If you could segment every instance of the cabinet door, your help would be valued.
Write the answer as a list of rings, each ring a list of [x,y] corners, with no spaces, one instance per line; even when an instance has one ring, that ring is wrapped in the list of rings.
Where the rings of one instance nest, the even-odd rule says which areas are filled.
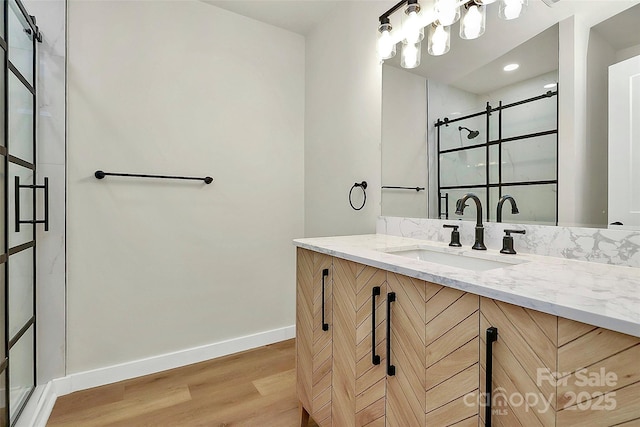
[[[426,387],[425,380],[425,347],[426,303],[427,286],[426,282],[389,272],[387,275],[389,315],[387,319],[387,324],[390,328],[390,333],[387,337],[387,346],[390,350],[389,359],[386,363],[394,368],[387,376],[386,413],[386,427],[423,427],[426,421],[425,392]]]
[[[480,413],[483,425],[486,421],[486,399],[491,398],[491,425],[509,427],[530,427],[539,426],[552,427],[556,425],[556,389],[555,376],[557,364],[558,317],[486,298],[480,298],[481,373],[482,409]],[[497,328],[497,340],[492,344],[491,395],[485,395],[487,374],[487,345],[486,330],[490,327]]]
[[[640,425],[640,342],[639,338],[565,319],[558,318],[558,368],[559,376],[557,394],[557,426],[587,426],[599,427]]]
[[[479,400],[479,339],[478,335],[479,321],[479,296],[434,284],[427,283],[426,322],[426,426],[453,426],[457,427],[478,426]]]
[[[296,325],[297,363],[297,389],[298,397],[303,407],[308,411],[320,427],[331,426],[331,416],[332,358],[333,353],[332,338],[333,331],[332,296],[333,288],[332,284],[333,272],[332,260],[330,256],[299,248],[297,254]]]
[[[332,417],[334,426],[347,427],[384,425],[385,372],[383,363],[374,364],[372,358],[372,304],[376,305],[375,320],[378,327],[385,319],[379,315],[385,311],[380,307],[384,302],[386,287],[386,271],[340,259],[334,257],[334,299],[333,306],[334,326],[333,345],[334,349],[333,366]],[[383,337],[379,328],[376,334],[376,349],[379,355],[384,344]],[[373,296],[373,290],[377,286],[379,295]]]

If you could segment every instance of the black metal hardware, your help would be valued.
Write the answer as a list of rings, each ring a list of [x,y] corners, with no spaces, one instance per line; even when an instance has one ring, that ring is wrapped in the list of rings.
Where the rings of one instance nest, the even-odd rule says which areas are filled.
[[[417,192],[425,190],[425,188],[423,187],[414,187],[394,186],[383,186],[380,188],[385,189],[395,189],[410,190],[414,190]]]
[[[445,208],[444,215],[444,219],[448,220],[449,218],[449,205],[448,207],[449,194],[447,193],[446,192],[443,196],[441,192],[440,194],[439,192],[438,208],[439,214],[439,219],[443,219],[442,205],[442,201],[444,198],[444,204]],[[438,183],[439,181],[439,176],[438,178]]]
[[[507,254],[516,254],[516,251],[514,249],[514,242],[511,233],[520,234],[524,234],[527,232],[524,230],[503,230],[507,234],[503,238],[503,246],[500,253]]]
[[[498,329],[495,327],[489,327],[486,331],[486,392],[485,415],[485,427],[491,427],[491,414],[492,410],[491,406],[492,380],[492,343],[498,340]]]
[[[389,20],[389,16],[405,4],[407,3],[407,0],[402,0],[396,4],[379,17],[379,21],[382,25],[384,23],[388,23]]]
[[[160,175],[137,174],[119,173],[103,172],[105,171],[98,170],[93,175],[98,179],[103,179],[107,176],[131,177],[148,178],[166,179],[185,180],[190,180],[203,181],[207,184],[211,184],[213,182],[213,178],[208,176],[203,178],[199,177],[172,176]]]
[[[395,376],[395,365],[391,365],[391,304],[396,301],[396,292],[391,292],[387,294],[387,332],[386,349],[387,357],[386,361],[387,367],[387,376]]]
[[[329,325],[325,321],[325,279],[329,274],[329,270],[327,269],[323,269],[322,272],[322,308],[321,306],[322,315],[321,313],[322,319],[322,330],[324,331],[328,331],[329,329]]]
[[[44,185],[20,185],[20,176],[15,176],[14,194],[15,200],[15,232],[20,232],[20,224],[44,224],[44,231],[49,231],[49,192],[48,177],[44,177]],[[20,220],[20,189],[25,188],[36,190],[36,189],[44,189],[44,220]]]
[[[503,206],[506,201],[509,201],[511,205],[511,214],[519,214],[519,212],[516,201],[512,196],[508,195],[501,195],[498,202],[497,206],[497,210],[496,221],[498,223],[502,222],[502,212]],[[501,187],[500,192],[501,194]]]
[[[368,185],[366,181],[362,181],[361,183],[354,183],[354,184],[351,188],[349,194],[349,202],[351,206],[354,210],[360,210],[365,206],[366,202],[366,189]],[[361,206],[357,208],[353,205],[352,200],[352,194],[353,190],[358,187],[362,188],[364,198]]]
[[[453,229],[451,233],[451,240],[449,244],[449,246],[454,247],[460,247],[462,246],[460,242],[460,235],[458,230],[459,226],[457,225],[450,225],[446,224],[442,226],[444,227],[442,228],[451,228]]]
[[[380,296],[381,292],[380,286],[376,286],[372,288],[372,335],[372,365],[379,365],[381,361],[380,356],[376,354],[376,333],[375,335],[376,327],[376,318],[375,314],[376,310],[376,296]]]
[[[456,215],[463,215],[464,209],[468,206],[465,202],[469,199],[471,199],[475,202],[476,206],[477,216],[477,221],[475,229],[475,242],[471,249],[478,250],[485,250],[487,249],[484,243],[484,229],[482,221],[482,207],[480,199],[476,195],[472,193],[467,193],[460,199],[456,203]]]

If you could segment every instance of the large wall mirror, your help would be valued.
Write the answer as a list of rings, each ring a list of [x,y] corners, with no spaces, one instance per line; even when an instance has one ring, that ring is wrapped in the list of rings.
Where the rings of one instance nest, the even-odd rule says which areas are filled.
[[[383,66],[382,169],[382,215],[475,220],[475,209],[467,209],[462,217],[455,214],[456,201],[470,191],[482,199],[485,220],[498,221],[497,206],[501,196],[511,195],[515,200],[519,213],[514,215],[510,202],[505,203],[500,219],[504,222],[597,227],[640,227],[626,211],[640,210],[640,190],[629,183],[636,172],[632,164],[624,177],[610,176],[609,160],[633,159],[631,147],[640,132],[610,139],[610,130],[620,128],[615,115],[609,112],[609,90],[632,92],[631,85],[609,88],[610,71],[640,55],[640,1],[561,1],[551,8],[539,0],[531,0],[526,15],[512,22],[497,19],[497,11],[488,6],[485,35],[475,40],[462,40],[457,37],[457,23],[451,27],[451,49],[445,56],[430,56],[424,43],[420,67],[409,70],[402,68],[398,57],[385,61]],[[640,76],[640,68],[624,67],[628,76],[617,80],[632,81],[634,73]],[[623,118],[640,112],[638,106],[634,112],[621,112]],[[636,151],[640,150],[640,141],[635,141]],[[621,208],[614,205],[624,199]],[[640,122],[640,116],[630,121]]]

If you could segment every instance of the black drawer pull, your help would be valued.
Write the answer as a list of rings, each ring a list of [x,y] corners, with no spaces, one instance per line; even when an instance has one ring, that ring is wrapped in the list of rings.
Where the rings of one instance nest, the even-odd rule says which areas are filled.
[[[329,325],[325,321],[325,279],[329,274],[329,270],[327,269],[323,269],[322,274],[322,326],[322,330],[324,331],[328,331],[329,329]]]
[[[495,327],[491,327],[486,330],[486,395],[485,418],[485,427],[491,427],[491,419],[492,409],[491,405],[492,399],[491,395],[492,391],[492,343],[498,340],[498,329]]]
[[[380,356],[376,354],[376,314],[375,316],[376,310],[376,296],[380,296],[381,292],[380,286],[376,286],[372,288],[372,334],[371,332],[372,338],[372,365],[379,365],[381,361]]]
[[[387,362],[387,376],[395,376],[395,366],[391,364],[391,304],[396,301],[396,292],[391,292],[387,294],[387,338],[386,342]]]

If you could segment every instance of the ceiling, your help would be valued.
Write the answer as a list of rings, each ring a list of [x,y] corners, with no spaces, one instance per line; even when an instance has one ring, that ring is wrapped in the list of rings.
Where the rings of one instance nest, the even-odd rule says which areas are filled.
[[[423,52],[421,65],[410,72],[467,90],[473,88],[473,93],[487,93],[501,86],[512,84],[556,69],[558,53],[558,30],[548,30],[560,21],[574,15],[588,27],[610,18],[596,27],[606,40],[618,40],[626,46],[640,44],[640,31],[628,31],[640,21],[640,0],[562,0],[550,7],[541,0],[530,0],[524,16],[511,22],[497,18],[497,4],[489,5],[485,34],[477,40],[463,40],[458,37],[459,23],[451,27],[451,51],[446,55],[435,57],[426,54],[426,42],[423,42]],[[324,19],[334,13],[340,3],[357,0],[200,0],[206,3],[306,36]],[[506,76],[501,69],[507,61],[521,63],[521,68],[516,72]],[[400,68],[400,44],[396,57],[384,63]],[[635,5],[632,17],[613,16]],[[422,5],[432,4],[433,0],[421,0]],[[368,1],[378,7],[387,3]],[[391,16],[393,23],[396,13]],[[374,21],[372,29],[378,25]]]
[[[331,0],[287,0],[283,1],[265,0],[254,0],[250,1],[238,0],[201,0],[201,1],[253,19],[306,36],[321,21],[333,11],[340,2]]]
[[[625,49],[640,44],[640,29],[637,28],[640,24],[640,5],[636,5],[623,13],[616,15],[611,18],[596,25],[592,28],[597,32],[616,50]],[[635,31],[631,31],[628,29],[635,29]]]
[[[455,81],[450,82],[450,85],[471,93],[482,95],[553,71],[558,70],[559,60],[558,50],[559,42],[559,25],[555,25],[491,62],[472,71]],[[514,71],[504,71],[504,66],[515,63],[521,67]]]

